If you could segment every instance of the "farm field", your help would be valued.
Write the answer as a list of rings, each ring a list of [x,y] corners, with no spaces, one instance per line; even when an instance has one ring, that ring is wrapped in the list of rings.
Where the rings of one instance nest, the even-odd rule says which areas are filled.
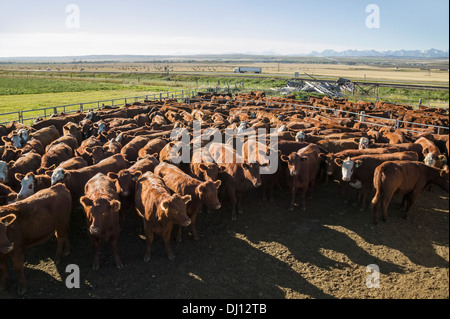
[[[294,73],[298,72],[300,77],[306,77],[305,73],[320,78],[334,78],[345,77],[353,80],[392,81],[424,83],[449,83],[449,71],[442,69],[428,69],[424,61],[422,66],[377,66],[369,64],[353,65],[332,63],[260,62],[251,61],[245,62],[231,61],[223,62],[219,61],[197,62],[182,62],[167,61],[163,62],[149,62],[143,63],[135,62],[97,63],[93,62],[89,63],[41,64],[21,64],[1,65],[0,70],[40,71],[48,70],[59,72],[69,71],[76,72],[116,72],[159,73],[166,72],[188,74],[202,74],[229,75],[233,74],[234,69],[240,66],[253,66],[262,68],[262,75],[273,75],[294,77]]]

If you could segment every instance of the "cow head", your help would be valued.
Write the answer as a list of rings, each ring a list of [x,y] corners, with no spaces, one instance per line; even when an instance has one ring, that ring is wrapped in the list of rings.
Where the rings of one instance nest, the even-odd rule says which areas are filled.
[[[22,150],[14,147],[5,147],[1,159],[6,162],[17,160],[18,157],[22,154]]]
[[[332,153],[328,154],[321,153],[317,156],[324,162],[326,167],[326,171],[328,176],[332,176],[334,173],[337,166],[334,160],[336,159]]]
[[[0,218],[0,253],[3,254],[7,254],[13,251],[14,247],[14,243],[11,242],[8,237],[8,234],[7,230],[10,226],[16,219],[16,215],[14,214],[8,214],[8,215],[1,217]]]
[[[131,174],[128,170],[124,169],[126,170],[122,170],[118,173],[111,172],[106,175],[113,180],[115,184],[117,193],[122,196],[126,197],[130,196],[131,190],[132,190],[134,186],[136,181],[141,177],[142,173],[143,172],[137,171]]]
[[[186,205],[191,199],[190,195],[181,196],[178,194],[173,194],[170,198],[165,200],[161,202],[160,207],[162,209],[163,215],[167,218],[171,220],[175,223],[182,226],[189,226],[191,223],[191,219],[187,216],[186,211]],[[161,219],[161,217],[158,218]]]
[[[430,153],[427,154],[423,162],[427,165],[433,167],[435,167],[436,163],[437,156],[436,158],[435,154],[430,152]]]
[[[206,181],[214,181],[218,180],[218,176],[220,171],[219,166],[215,163],[201,163],[199,166],[199,170],[201,171],[203,175],[203,179]]]
[[[361,137],[359,141],[359,148],[360,150],[365,149],[367,149],[369,145],[370,142],[368,138],[366,137]]]
[[[93,164],[96,164],[106,158],[105,149],[101,146],[96,146],[92,147],[88,147],[85,149],[85,153],[91,158]]]
[[[35,192],[36,177],[35,177],[34,173],[30,172],[25,175],[18,173],[15,174],[15,178],[19,181],[21,185],[21,189],[17,195],[17,200],[21,200],[26,198],[34,194]]]
[[[244,162],[242,165],[243,171],[245,178],[251,182],[253,186],[257,188],[258,187],[262,185],[260,173],[260,164],[258,163],[251,163]]]
[[[54,170],[51,176],[51,184],[52,186],[58,183],[63,183],[64,179],[70,174],[68,172],[61,168],[58,168]]]
[[[221,180],[216,180],[218,181],[212,182],[213,181],[204,182],[198,185],[195,191],[198,196],[203,203],[208,207],[215,209],[220,209],[221,205],[219,200],[218,197],[218,189],[221,184]]]
[[[335,161],[336,165],[337,165],[342,168],[342,180],[347,182],[351,181],[353,174],[355,169],[360,167],[362,165],[362,161],[358,160],[357,161],[353,161],[349,156],[347,159],[343,160],[340,158],[336,158]]]
[[[296,176],[301,174],[301,170],[302,162],[306,161],[309,158],[305,156],[301,156],[294,152],[289,155],[290,156],[283,155],[282,154],[280,158],[284,163],[285,161],[288,165],[289,172],[291,176]]]
[[[0,161],[0,182],[5,184],[9,182],[9,164],[4,161]]]
[[[80,199],[80,203],[81,203],[84,209],[87,216],[91,223],[89,228],[89,232],[92,236],[99,237],[103,235],[108,231],[115,228],[119,226],[119,212],[121,205],[120,201],[114,200],[110,200],[106,198],[101,197],[96,199],[91,199],[86,196],[82,196]]]
[[[306,133],[302,130],[301,130],[299,131],[298,131],[296,135],[293,137],[295,137],[295,141],[300,142],[305,142],[306,137]]]
[[[85,139],[89,138],[92,134],[93,126],[92,121],[88,119],[83,119],[78,125],[82,133],[83,139]]]

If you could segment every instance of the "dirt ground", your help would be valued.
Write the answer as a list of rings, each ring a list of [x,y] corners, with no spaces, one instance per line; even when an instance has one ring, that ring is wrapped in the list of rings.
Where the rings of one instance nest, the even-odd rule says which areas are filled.
[[[199,213],[197,226],[201,240],[195,242],[185,228],[182,243],[172,243],[176,257],[172,263],[166,256],[162,240],[158,238],[153,242],[152,258],[148,264],[143,262],[145,242],[136,229],[142,224],[131,212],[125,221],[120,240],[120,250],[124,267],[121,271],[114,267],[110,247],[105,244],[102,249],[101,268],[94,272],[91,267],[92,250],[91,243],[83,226],[81,211],[74,210],[71,228],[72,251],[57,268],[52,260],[57,243],[53,240],[26,250],[25,274],[30,288],[24,296],[17,296],[17,277],[10,266],[10,291],[0,293],[0,298],[49,299],[91,299],[143,299],[303,299],[354,298],[358,299],[449,298],[449,195],[436,186],[427,194],[422,194],[409,220],[402,219],[399,209],[400,198],[395,198],[389,209],[390,222],[373,226],[369,210],[363,212],[337,198],[338,188],[337,183],[318,184],[313,198],[308,204],[307,214],[298,209],[293,212],[287,210],[290,197],[286,191],[278,191],[275,203],[263,201],[259,189],[249,192],[244,203],[244,213],[232,222],[226,200],[219,211]],[[77,264],[80,270],[80,288],[67,288],[65,284],[69,272],[64,271],[69,264]],[[366,278],[374,273],[365,271],[369,264],[378,265],[380,273],[380,288],[366,288]]]

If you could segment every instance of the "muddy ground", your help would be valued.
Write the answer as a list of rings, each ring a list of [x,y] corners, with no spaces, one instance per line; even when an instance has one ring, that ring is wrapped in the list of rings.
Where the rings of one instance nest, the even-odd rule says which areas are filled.
[[[101,298],[207,299],[248,298],[252,299],[359,298],[449,298],[449,209],[448,194],[434,186],[429,194],[422,194],[409,220],[402,219],[399,209],[400,198],[395,198],[390,207],[390,221],[376,226],[372,224],[369,210],[363,212],[339,199],[337,183],[318,184],[313,199],[308,204],[308,212],[288,211],[289,196],[287,191],[278,191],[275,203],[262,201],[260,189],[249,192],[244,203],[244,212],[235,222],[231,221],[228,206],[225,201],[220,211],[199,214],[198,223],[199,241],[194,241],[185,228],[181,244],[172,243],[177,258],[172,263],[166,256],[162,240],[158,237],[153,245],[151,262],[143,263],[145,242],[136,230],[140,223],[131,212],[125,221],[120,240],[120,252],[125,267],[121,270],[115,268],[109,246],[104,244],[100,270],[94,272],[91,267],[91,243],[83,226],[81,211],[74,211],[71,227],[72,252],[56,267],[53,261],[56,244],[55,240],[27,249],[25,274],[30,288],[24,296],[16,296],[17,278],[10,268],[10,291],[0,293],[1,298],[47,299],[62,298]],[[68,275],[65,271],[67,264],[77,264],[80,270],[80,288],[68,289],[65,284]],[[371,274],[365,270],[369,264],[376,264],[380,271],[380,287],[370,289],[366,287],[366,278]]]

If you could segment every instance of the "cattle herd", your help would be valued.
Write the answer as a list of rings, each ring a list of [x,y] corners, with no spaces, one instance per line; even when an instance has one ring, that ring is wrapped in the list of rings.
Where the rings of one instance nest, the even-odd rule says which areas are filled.
[[[378,222],[380,213],[383,220],[388,221],[388,205],[395,194],[403,195],[402,206],[405,219],[422,191],[434,184],[449,192],[449,170],[446,163],[449,153],[448,110],[423,107],[415,110],[407,106],[378,102],[363,102],[353,103],[343,99],[314,98],[301,102],[290,96],[284,98],[266,97],[263,91],[234,94],[202,93],[181,102],[173,99],[148,101],[69,114],[58,114],[46,119],[39,118],[29,125],[13,122],[0,127],[0,263],[1,276],[0,291],[8,288],[8,259],[17,273],[19,294],[26,293],[27,286],[24,271],[24,252],[26,248],[57,236],[56,264],[70,252],[70,225],[75,207],[85,215],[87,233],[92,238],[93,250],[92,268],[100,269],[100,253],[102,241],[111,245],[115,266],[120,269],[123,265],[118,248],[120,230],[130,213],[143,220],[142,230],[146,239],[144,262],[150,261],[152,241],[155,235],[162,236],[168,258],[173,260],[172,239],[182,241],[182,227],[189,227],[194,239],[199,239],[196,227],[197,214],[202,210],[229,209],[229,217],[234,220],[243,213],[242,202],[252,188],[261,188],[265,200],[275,201],[278,192],[290,191],[292,201],[278,205],[302,214],[311,206],[316,182],[338,182],[342,201],[355,200],[362,210],[371,209],[374,224]],[[367,196],[375,194],[370,204]],[[360,114],[368,116],[360,122]]]

